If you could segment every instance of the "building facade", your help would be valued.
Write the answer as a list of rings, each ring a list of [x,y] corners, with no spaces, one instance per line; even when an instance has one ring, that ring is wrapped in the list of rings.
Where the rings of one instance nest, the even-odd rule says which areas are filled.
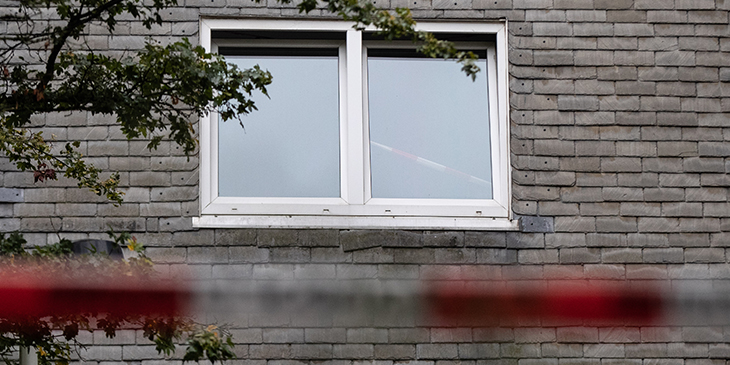
[[[3,163],[2,231],[21,230],[31,242],[54,242],[59,235],[74,239],[104,237],[107,229],[132,231],[163,271],[185,266],[203,280],[278,279],[336,279],[362,281],[415,280],[439,277],[467,277],[476,282],[556,282],[582,278],[594,283],[629,281],[665,286],[690,285],[717,291],[729,290],[730,204],[728,200],[730,161],[730,2],[716,0],[375,0],[376,5],[387,8],[410,7],[414,16],[438,32],[486,53],[483,74],[488,81],[487,112],[476,111],[489,124],[487,157],[472,165],[492,164],[485,175],[493,193],[488,196],[456,196],[446,209],[419,195],[417,203],[399,204],[397,193],[382,192],[383,202],[370,210],[362,208],[371,195],[353,194],[376,182],[375,162],[363,156],[378,149],[392,155],[394,146],[373,139],[364,144],[362,114],[373,113],[374,94],[364,103],[364,88],[391,87],[362,81],[363,49],[379,49],[365,31],[357,35],[321,8],[302,16],[292,4],[247,0],[187,0],[164,12],[164,25],[147,30],[140,22],[120,21],[113,36],[96,27],[89,28],[88,45],[114,53],[141,48],[146,36],[165,42],[186,37],[211,49],[255,47],[291,48],[292,33],[333,50],[334,86],[335,129],[334,189],[347,202],[305,201],[241,200],[238,188],[248,175],[224,177],[226,148],[216,137],[218,122],[200,120],[201,152],[189,158],[169,140],[148,152],[145,141],[127,140],[113,119],[83,114],[50,115],[37,118],[36,126],[60,139],[80,139],[86,156],[99,167],[120,172],[126,189],[125,203],[118,208],[66,181],[35,184],[32,176]],[[388,364],[447,365],[537,364],[674,365],[724,364],[730,357],[730,326],[661,324],[616,327],[587,322],[557,327],[535,322],[513,327],[435,326],[423,323],[347,327],[343,325],[317,326],[292,318],[272,323],[251,318],[233,329],[241,364]],[[153,347],[131,331],[111,341],[98,332],[88,337],[87,362],[157,363],[160,359]],[[434,171],[448,165],[420,155],[423,166]],[[458,169],[455,180],[467,180],[479,174]],[[455,139],[461,143],[474,130],[468,129]],[[345,150],[338,141],[359,141]],[[345,109],[349,113],[346,123],[336,118]]]

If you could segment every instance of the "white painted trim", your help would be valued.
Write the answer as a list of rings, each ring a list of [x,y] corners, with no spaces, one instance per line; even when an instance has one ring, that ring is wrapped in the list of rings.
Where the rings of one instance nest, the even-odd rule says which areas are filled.
[[[369,151],[367,117],[367,75],[365,53],[360,32],[353,29],[351,23],[330,20],[224,19],[202,19],[200,25],[200,43],[209,51],[215,51],[218,43],[234,47],[237,41],[225,40],[215,42],[211,39],[213,30],[288,30],[345,32],[346,44],[339,51],[340,85],[340,140],[341,198],[242,198],[218,196],[217,147],[217,118],[215,114],[201,118],[201,180],[200,184],[201,218],[194,218],[194,224],[199,227],[363,228],[440,229],[471,229],[516,230],[516,222],[511,220],[511,181],[509,160],[507,46],[506,22],[497,23],[420,21],[417,29],[436,32],[483,33],[496,38],[496,44],[488,41],[487,75],[489,79],[490,139],[492,154],[493,184],[493,200],[403,199],[371,199],[369,192]],[[255,40],[249,43],[254,46],[265,45],[266,41]],[[305,46],[319,44],[323,42],[312,42]]]
[[[417,230],[421,229],[436,230],[479,230],[502,231],[515,231],[519,229],[517,221],[504,218],[460,218],[438,217],[393,217],[329,216],[304,216],[282,215],[252,216],[206,216],[192,218],[193,227],[200,228],[276,228],[299,229],[317,228],[334,229],[407,229]]]
[[[199,197],[200,203],[200,212],[204,211],[207,206],[211,203],[215,195],[212,194],[212,186],[213,182],[211,180],[213,175],[212,166],[217,165],[216,161],[212,155],[213,149],[211,143],[213,131],[211,129],[211,118],[210,114],[206,114],[201,119],[199,124],[200,146],[200,178],[199,182],[200,188],[200,193]],[[211,28],[205,19],[200,21],[199,37],[201,46],[205,48],[207,52],[212,52],[211,41]]]
[[[364,149],[364,132],[362,111],[364,107],[363,99],[362,76],[363,61],[361,56],[362,42],[361,32],[350,29],[347,33],[347,96],[347,123],[348,127],[347,152],[349,167],[346,173],[349,184],[348,195],[345,199],[349,204],[358,205],[364,204],[364,182],[365,176],[363,164],[365,158]]]

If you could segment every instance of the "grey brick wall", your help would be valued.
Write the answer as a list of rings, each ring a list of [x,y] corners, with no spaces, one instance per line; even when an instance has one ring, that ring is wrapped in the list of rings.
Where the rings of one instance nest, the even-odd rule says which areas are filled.
[[[198,214],[198,158],[185,159],[180,148],[166,141],[156,150],[146,151],[144,141],[127,141],[112,120],[79,113],[38,117],[35,125],[60,139],[83,138],[82,151],[101,167],[120,171],[127,194],[126,203],[117,209],[65,179],[41,185],[3,160],[0,181],[6,193],[23,192],[0,203],[0,231],[22,230],[33,242],[53,242],[57,232],[69,238],[104,237],[106,228],[132,231],[148,248],[162,270],[172,270],[184,263],[203,279],[272,278],[337,278],[351,280],[427,278],[433,270],[461,274],[480,280],[558,280],[582,278],[598,281],[632,280],[670,285],[675,279],[696,280],[726,289],[730,240],[730,206],[728,196],[730,161],[730,0],[376,0],[383,7],[410,6],[418,19],[508,20],[513,200],[514,214],[550,218],[554,233],[234,229],[228,230],[194,230],[190,219]],[[654,326],[617,328],[593,324],[565,327],[530,325],[508,328],[406,326],[363,328],[302,326],[294,322],[252,323],[234,330],[241,365],[293,365],[316,362],[337,365],[477,365],[510,364],[680,365],[723,364],[730,356],[730,327]],[[290,5],[245,0],[181,1],[181,6],[165,12],[165,24],[147,31],[139,22],[121,21],[112,37],[100,27],[89,27],[88,43],[113,53],[141,47],[145,36],[166,42],[189,36],[195,43],[200,16],[329,18],[321,9],[303,17]],[[86,362],[102,365],[114,362],[159,365],[160,358],[138,333],[124,333],[113,341],[96,332],[82,340],[92,345],[84,356]]]

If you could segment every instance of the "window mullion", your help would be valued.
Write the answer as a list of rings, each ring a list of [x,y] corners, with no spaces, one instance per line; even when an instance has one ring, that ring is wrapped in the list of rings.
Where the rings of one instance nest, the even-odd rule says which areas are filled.
[[[348,204],[364,205],[364,168],[365,160],[363,110],[362,66],[362,43],[361,32],[354,30],[348,30],[346,40],[347,44],[346,69],[346,118],[347,136],[346,145],[342,149],[346,151],[347,167],[346,175],[347,188],[343,195]]]

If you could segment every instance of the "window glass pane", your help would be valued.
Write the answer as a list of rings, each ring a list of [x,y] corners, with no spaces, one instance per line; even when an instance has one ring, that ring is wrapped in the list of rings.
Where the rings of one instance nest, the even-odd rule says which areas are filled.
[[[338,69],[338,60],[336,56],[317,57],[297,56],[268,56],[228,56],[227,60],[245,69],[257,64],[273,73],[273,82],[268,88],[270,99],[258,94],[254,99],[259,110],[243,117],[244,129],[235,121],[219,122],[219,195],[230,197],[340,197]]]
[[[433,198],[456,199],[492,199],[488,100],[486,74],[486,62],[481,58],[477,65],[482,69],[474,82],[461,71],[459,64],[447,60],[409,57],[368,57],[368,82],[371,177],[372,198]]]

